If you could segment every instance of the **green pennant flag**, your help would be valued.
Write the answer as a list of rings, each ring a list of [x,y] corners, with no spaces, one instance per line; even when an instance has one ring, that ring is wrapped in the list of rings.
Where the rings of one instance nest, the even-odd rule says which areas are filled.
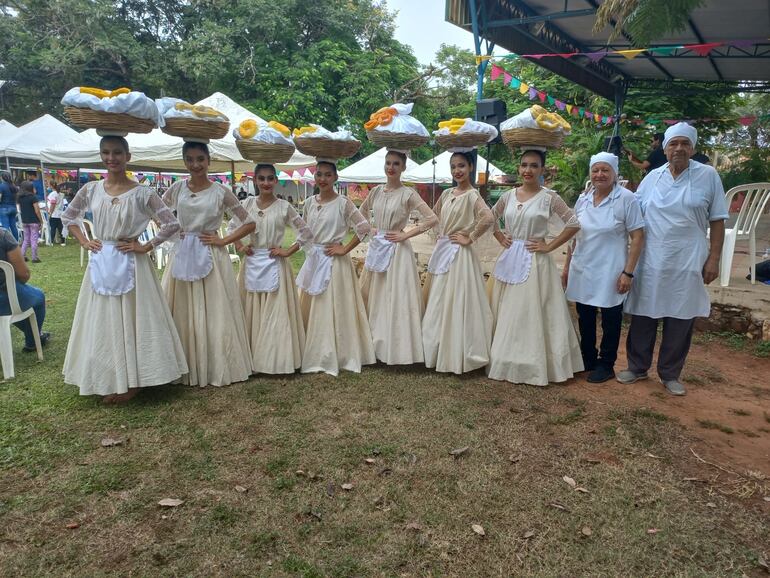
[[[683,46],[668,46],[664,47],[649,48],[648,51],[663,55],[670,55],[674,53],[674,52],[679,49]]]
[[[549,95],[548,94],[547,99],[548,103],[551,105],[555,105],[555,98]]]

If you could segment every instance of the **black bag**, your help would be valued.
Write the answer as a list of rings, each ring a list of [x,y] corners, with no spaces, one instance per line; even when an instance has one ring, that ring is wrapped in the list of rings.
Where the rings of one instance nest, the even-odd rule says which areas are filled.
[[[756,280],[762,282],[770,281],[770,260],[766,260],[756,264]],[[751,272],[749,269],[749,274],[746,278],[750,280],[751,278]]]

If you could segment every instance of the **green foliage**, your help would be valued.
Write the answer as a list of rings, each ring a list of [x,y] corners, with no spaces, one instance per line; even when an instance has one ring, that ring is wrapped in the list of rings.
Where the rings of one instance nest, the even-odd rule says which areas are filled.
[[[685,29],[690,14],[693,10],[704,4],[706,0],[606,0],[598,9],[594,28],[594,32],[600,32],[606,25],[613,25],[613,32],[609,40],[615,40],[624,30],[633,40],[635,45],[642,46],[656,39],[681,30]]]

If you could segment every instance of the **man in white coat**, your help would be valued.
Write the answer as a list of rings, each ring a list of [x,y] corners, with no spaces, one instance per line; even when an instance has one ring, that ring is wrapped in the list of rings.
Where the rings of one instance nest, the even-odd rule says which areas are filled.
[[[685,389],[679,378],[689,350],[695,318],[710,316],[710,301],[705,286],[717,278],[725,228],[728,212],[721,180],[713,167],[690,160],[697,142],[697,130],[682,121],[665,131],[663,147],[668,163],[648,173],[637,190],[646,226],[645,244],[624,310],[632,316],[627,342],[628,368],[616,375],[620,383],[631,383],[648,378],[647,372],[651,366],[659,321],[664,322],[657,366],[658,375],[666,388],[672,395],[685,395]]]

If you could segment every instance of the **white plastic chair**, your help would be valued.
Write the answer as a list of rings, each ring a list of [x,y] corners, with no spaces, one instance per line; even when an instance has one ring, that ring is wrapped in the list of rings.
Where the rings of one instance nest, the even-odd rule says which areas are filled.
[[[44,222],[41,224],[40,239],[46,246],[50,246],[53,244],[50,233],[50,229],[49,214],[45,207],[45,203],[39,203],[41,215]]]
[[[240,263],[240,257],[236,251],[234,243],[232,243],[226,246],[231,262],[232,263]],[[223,237],[227,236],[228,232],[228,225],[224,221],[220,228],[220,235]]]
[[[10,379],[15,376],[11,329],[11,324],[28,318],[33,328],[34,337],[38,360],[43,362],[43,354],[35,311],[32,307],[22,311],[18,301],[15,280],[15,272],[12,265],[5,261],[0,261],[0,268],[5,279],[11,314],[0,316],[0,358],[4,379]]]
[[[87,240],[91,240],[91,235],[93,234],[94,226],[92,221],[86,219],[82,219],[83,224],[82,231],[85,236]],[[83,269],[85,259],[86,249],[81,246],[80,251],[80,265]]]
[[[737,186],[729,190],[726,194],[726,202],[729,209],[734,199],[740,195],[745,195],[742,201],[735,224],[732,228],[725,230],[725,237],[722,251],[720,269],[720,285],[726,288],[729,284],[735,245],[737,240],[749,240],[749,252],[751,283],[756,284],[756,229],[759,219],[763,215],[770,196],[770,183],[763,182]]]

